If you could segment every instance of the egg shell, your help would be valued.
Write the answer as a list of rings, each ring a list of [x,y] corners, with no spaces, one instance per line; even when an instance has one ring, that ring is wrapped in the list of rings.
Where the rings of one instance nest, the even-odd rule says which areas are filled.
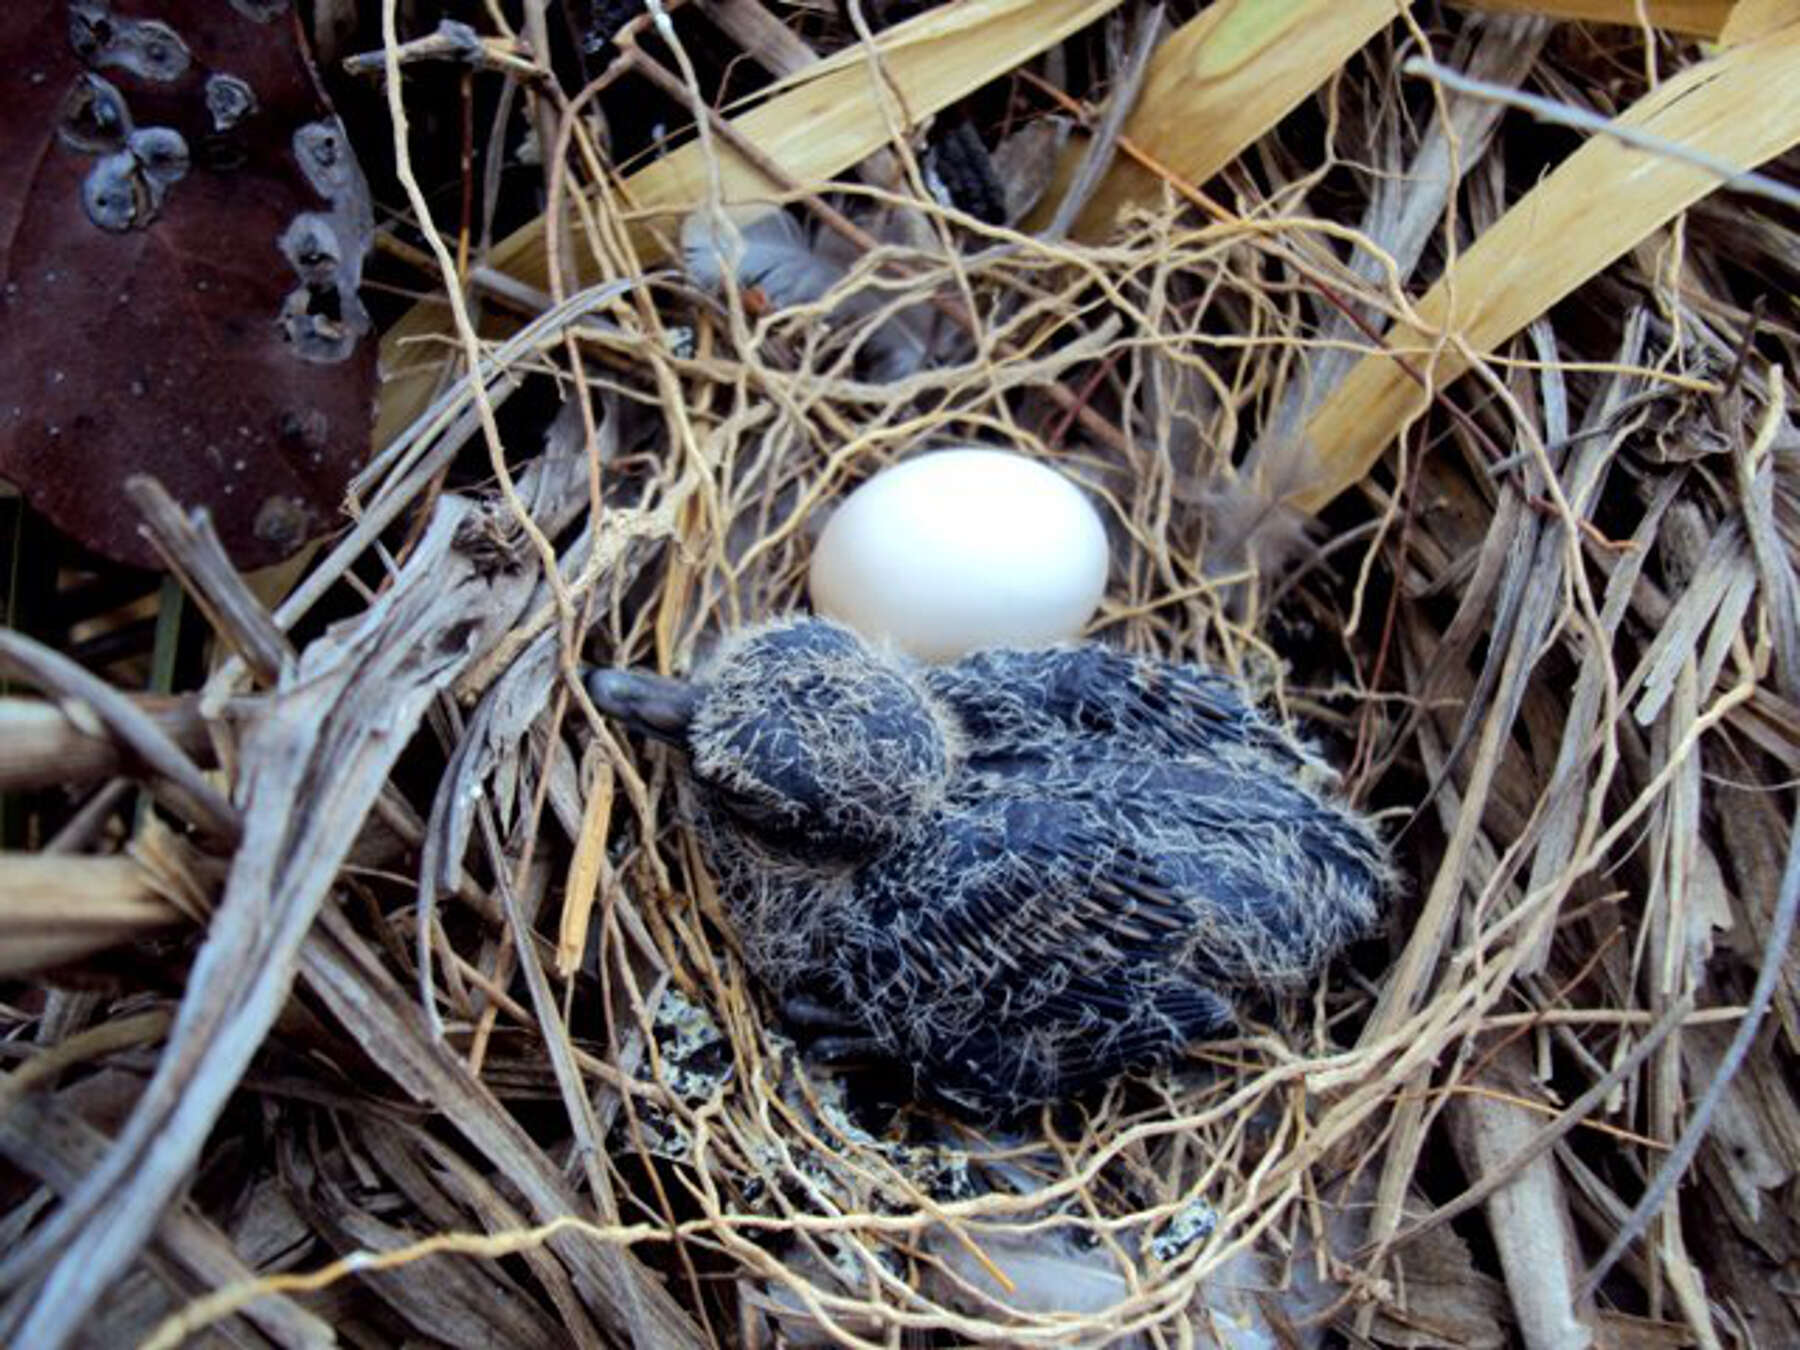
[[[947,661],[983,647],[1041,645],[1077,636],[1096,611],[1108,578],[1108,541],[1100,516],[1083,491],[1053,469],[1021,455],[993,449],[969,448],[931,452],[884,470],[849,495],[824,527],[811,562],[809,586],[815,608],[874,639],[888,640],[923,661]]]

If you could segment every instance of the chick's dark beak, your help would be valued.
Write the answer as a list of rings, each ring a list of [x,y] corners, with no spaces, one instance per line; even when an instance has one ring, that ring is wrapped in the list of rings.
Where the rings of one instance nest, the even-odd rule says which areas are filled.
[[[593,669],[585,675],[586,687],[599,711],[620,721],[630,728],[671,743],[684,746],[697,700],[696,690],[687,682],[645,672]]]

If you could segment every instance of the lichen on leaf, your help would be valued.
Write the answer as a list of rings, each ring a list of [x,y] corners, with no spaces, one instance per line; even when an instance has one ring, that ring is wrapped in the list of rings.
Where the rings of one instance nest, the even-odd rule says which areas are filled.
[[[234,561],[249,567],[282,558],[337,521],[343,486],[367,451],[377,345],[356,293],[373,226],[367,188],[311,69],[286,5],[246,7],[195,0],[150,5],[141,0],[0,6],[0,50],[10,90],[0,141],[0,472],[59,527],[94,549],[128,564],[157,565],[121,485],[132,473],[154,474],[180,502],[208,508]],[[325,175],[315,161],[322,144],[336,157]]]

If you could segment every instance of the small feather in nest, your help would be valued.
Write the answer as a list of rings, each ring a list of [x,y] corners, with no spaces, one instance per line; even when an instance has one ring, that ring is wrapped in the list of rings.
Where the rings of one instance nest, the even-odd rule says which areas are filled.
[[[695,211],[684,219],[681,230],[683,265],[695,284],[714,290],[724,290],[728,274],[742,287],[758,289],[776,309],[803,304],[819,299],[845,276],[846,267],[814,246],[799,223],[784,210],[757,208],[752,211],[725,209]]]
[[[695,285],[724,291],[728,274],[740,288],[758,291],[771,308],[779,309],[812,303],[828,293],[848,276],[855,255],[837,236],[812,237],[790,214],[777,208],[706,208],[686,216],[680,233],[684,268]],[[865,339],[861,366],[870,379],[883,382],[901,379],[922,369],[931,359],[929,313],[923,305],[903,306],[874,325]],[[885,294],[871,289],[860,289],[839,300],[826,318],[832,325],[847,327],[870,317],[889,302]]]
[[[1124,1275],[1104,1245],[1082,1245],[1065,1230],[1054,1228],[1025,1233],[986,1230],[967,1233],[965,1242],[938,1228],[927,1231],[926,1246],[956,1277],[979,1290],[991,1300],[1020,1311],[1036,1313],[1101,1314],[1126,1301],[1131,1291]],[[933,1280],[929,1292],[943,1301],[980,1313],[986,1300],[971,1297],[952,1280],[944,1279],[940,1288]],[[1003,1275],[1009,1287],[1001,1286],[995,1275]]]
[[[1279,576],[1304,549],[1314,525],[1313,518],[1290,503],[1317,478],[1317,459],[1306,440],[1296,436],[1266,438],[1253,452],[1243,469],[1233,474],[1218,474],[1202,495],[1207,524],[1206,572],[1219,577],[1245,571],[1264,579]]]
[[[992,154],[993,166],[1005,191],[1007,225],[1017,225],[1035,207],[1054,182],[1056,166],[1073,124],[1070,119],[1053,115],[1038,118],[1027,123],[1001,141]]]

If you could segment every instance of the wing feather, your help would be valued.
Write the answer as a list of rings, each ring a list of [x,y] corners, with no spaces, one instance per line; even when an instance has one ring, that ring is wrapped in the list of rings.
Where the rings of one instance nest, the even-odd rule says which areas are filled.
[[[975,653],[952,666],[932,668],[922,673],[927,686],[948,706],[966,735],[972,760],[1064,753],[1074,744],[1095,752],[1124,756],[1133,752],[1166,757],[1214,757],[1248,749],[1273,757],[1269,770],[1309,768],[1329,772],[1305,745],[1262,715],[1233,681],[1199,667],[1145,658],[1092,643],[1079,646],[1028,650],[997,649]]]
[[[1079,791],[1023,784],[961,804],[941,817],[928,845],[881,868],[868,883],[884,890],[883,904],[908,908],[909,955],[919,962],[923,986],[966,988],[1005,979],[1058,987],[1074,977],[1120,978],[1136,970],[1180,970],[1228,985],[1281,985],[1309,976],[1333,952],[1372,925],[1386,876],[1378,842],[1360,821],[1297,786],[1271,778],[1182,765],[1135,765],[1110,791],[1103,773]]]

